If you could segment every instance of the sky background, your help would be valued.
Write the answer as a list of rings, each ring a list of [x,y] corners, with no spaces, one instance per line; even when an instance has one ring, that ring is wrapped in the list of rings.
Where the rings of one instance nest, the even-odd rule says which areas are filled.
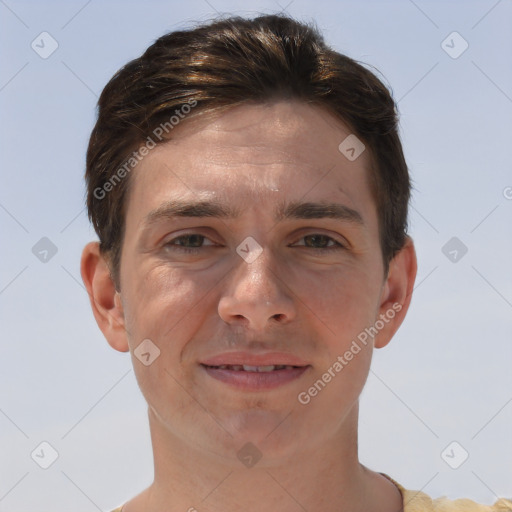
[[[512,162],[512,0],[448,1],[313,1],[291,0],[248,2],[216,0],[168,1],[0,1],[0,62],[1,153],[0,224],[1,228],[0,307],[0,512],[109,511],[148,486],[152,480],[152,458],[145,403],[135,381],[129,356],[110,349],[96,325],[78,272],[82,246],[96,237],[85,214],[83,176],[87,141],[94,123],[96,99],[111,76],[129,60],[137,57],[161,34],[227,13],[245,15],[285,11],[300,20],[316,22],[330,46],[378,69],[399,103],[404,148],[414,185],[410,229],[416,244],[419,262],[417,284],[409,314],[394,340],[384,349],[375,351],[371,372],[361,399],[360,430],[360,460],[373,470],[385,472],[410,489],[421,489],[432,496],[467,497],[488,504],[498,496],[512,497]],[[51,462],[51,448],[40,443],[47,441],[59,456],[47,470],[39,465]],[[53,46],[59,47],[45,59],[39,55]],[[47,261],[40,261],[42,247],[48,249]]]

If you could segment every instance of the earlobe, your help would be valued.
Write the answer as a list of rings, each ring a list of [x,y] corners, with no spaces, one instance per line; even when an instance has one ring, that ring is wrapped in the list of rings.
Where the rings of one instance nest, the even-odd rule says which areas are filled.
[[[83,248],[81,263],[81,275],[89,296],[91,307],[97,323],[110,345],[118,351],[125,352],[129,350],[123,310],[120,294],[116,289],[111,277],[108,263],[100,251],[98,242],[91,242]]]
[[[412,296],[417,269],[417,260],[413,240],[408,236],[404,247],[397,253],[390,263],[388,275],[384,284],[381,296],[381,301],[379,311],[379,318],[383,327],[378,333],[375,338],[374,343],[375,348],[382,348],[387,345],[400,326],[404,319],[408,310]]]

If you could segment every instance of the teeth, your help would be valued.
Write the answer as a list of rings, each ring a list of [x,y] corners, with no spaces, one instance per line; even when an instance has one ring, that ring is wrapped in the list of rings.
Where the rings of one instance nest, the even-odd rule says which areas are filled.
[[[253,366],[243,365],[243,367],[244,371],[255,372],[267,372],[272,371],[275,369],[275,365],[261,366]]]
[[[221,365],[217,367],[220,369],[228,369],[234,371],[260,372],[270,372],[276,370],[280,370],[284,369],[288,370],[294,367],[290,365],[273,365],[261,366],[239,365]]]

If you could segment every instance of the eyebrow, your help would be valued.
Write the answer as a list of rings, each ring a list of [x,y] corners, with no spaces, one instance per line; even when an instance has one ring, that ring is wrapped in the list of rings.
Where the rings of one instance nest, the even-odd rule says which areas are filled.
[[[241,209],[216,201],[198,201],[194,202],[186,201],[172,200],[151,211],[144,219],[143,226],[149,226],[162,220],[169,220],[180,217],[192,217],[237,218],[241,215]],[[275,213],[274,220],[279,221],[287,219],[315,219],[330,218],[350,222],[355,224],[364,225],[363,217],[358,211],[339,203],[327,202],[292,202],[287,204],[281,204]]]

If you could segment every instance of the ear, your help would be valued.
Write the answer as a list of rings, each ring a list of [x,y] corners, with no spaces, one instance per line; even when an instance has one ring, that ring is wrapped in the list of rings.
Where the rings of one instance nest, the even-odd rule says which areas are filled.
[[[124,314],[120,294],[116,289],[112,279],[107,261],[100,251],[98,242],[91,242],[83,248],[81,263],[81,275],[89,296],[92,309],[97,323],[108,342],[115,349],[122,352],[127,352],[129,348],[125,325]]]
[[[417,260],[413,240],[408,236],[405,245],[395,256],[390,262],[388,274],[382,290],[379,309],[379,316],[376,320],[376,325],[384,324],[374,339],[374,348],[382,348],[387,345],[400,326],[404,319],[408,310],[412,295],[417,269]]]

